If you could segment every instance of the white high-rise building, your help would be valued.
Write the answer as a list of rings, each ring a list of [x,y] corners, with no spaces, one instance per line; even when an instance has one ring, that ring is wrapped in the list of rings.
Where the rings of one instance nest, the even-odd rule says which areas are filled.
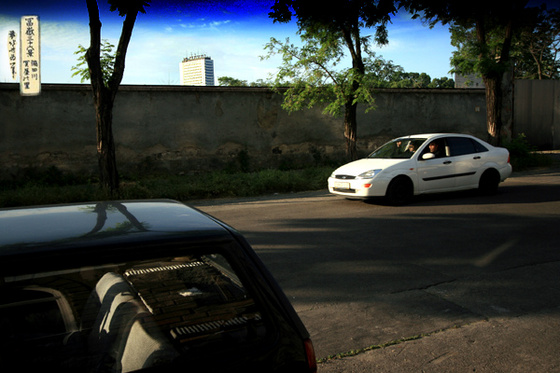
[[[196,55],[184,59],[180,64],[180,84],[183,85],[208,86],[214,86],[214,62],[210,57],[203,55]]]

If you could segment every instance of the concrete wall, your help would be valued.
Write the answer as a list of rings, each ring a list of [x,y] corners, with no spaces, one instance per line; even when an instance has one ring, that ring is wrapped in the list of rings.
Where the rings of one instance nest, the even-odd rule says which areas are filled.
[[[189,87],[174,86],[122,86],[117,96],[114,109],[113,127],[117,149],[117,160],[120,171],[161,169],[188,173],[239,165],[243,154],[251,167],[278,167],[284,165],[309,165],[328,159],[344,162],[345,148],[342,119],[324,115],[320,108],[289,114],[281,108],[282,96],[262,88]],[[43,167],[54,165],[62,169],[96,171],[95,119],[92,98],[89,85],[43,85],[41,96],[21,97],[18,84],[0,84],[0,168],[4,177],[18,169],[30,166]],[[381,90],[375,95],[377,110],[366,113],[361,109],[358,116],[358,149],[364,155],[391,138],[412,133],[440,132],[463,132],[486,138],[484,90]]]

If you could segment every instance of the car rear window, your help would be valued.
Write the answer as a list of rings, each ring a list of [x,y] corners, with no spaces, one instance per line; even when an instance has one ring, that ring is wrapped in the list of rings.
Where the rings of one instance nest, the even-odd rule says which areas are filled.
[[[0,362],[5,366],[16,366],[25,371],[54,368],[58,371],[130,371],[168,363],[180,358],[195,359],[225,351],[251,350],[271,339],[271,327],[257,302],[226,258],[217,253],[176,258],[165,258],[138,263],[117,264],[19,276],[5,277],[0,284]]]

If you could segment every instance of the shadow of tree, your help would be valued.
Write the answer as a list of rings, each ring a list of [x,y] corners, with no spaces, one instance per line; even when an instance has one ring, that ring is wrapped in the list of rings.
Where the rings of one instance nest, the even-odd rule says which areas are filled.
[[[505,183],[494,196],[480,196],[475,191],[418,197],[410,206],[395,207],[369,202],[352,201],[319,192],[300,198],[293,196],[270,197],[225,207],[217,217],[233,222],[253,246],[288,296],[310,331],[315,342],[318,357],[396,340],[406,337],[467,324],[492,317],[514,317],[523,313],[558,312],[560,303],[560,257],[556,232],[560,215],[557,204],[560,199],[560,185],[544,177],[540,182],[528,183],[524,180]],[[243,208],[250,209],[251,215],[242,215]]]

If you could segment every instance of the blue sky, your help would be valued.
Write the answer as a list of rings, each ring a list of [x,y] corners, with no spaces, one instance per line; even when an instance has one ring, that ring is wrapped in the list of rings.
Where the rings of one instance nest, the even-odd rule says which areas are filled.
[[[251,82],[261,79],[266,80],[280,64],[280,57],[262,61],[260,57],[265,54],[264,45],[273,37],[282,40],[288,37],[294,42],[299,41],[295,20],[287,24],[273,23],[267,14],[274,1],[231,0],[227,1],[172,1],[154,0],[145,14],[139,14],[128,51],[125,72],[122,84],[179,84],[179,65],[183,58],[196,54],[206,54],[214,60],[216,77],[227,76]],[[72,78],[71,67],[77,64],[76,52],[78,45],[89,46],[89,34],[88,17],[85,1],[73,0],[0,0],[0,83],[13,82],[9,69],[7,48],[8,32],[14,30],[19,33],[19,19],[25,15],[39,15],[41,24],[42,83],[81,83],[78,77]],[[425,72],[433,78],[447,76],[450,69],[449,62],[453,49],[447,28],[440,26],[430,29],[417,20],[411,20],[407,14],[397,14],[389,28],[389,45],[374,49],[377,55],[402,67],[408,72]],[[117,45],[123,19],[115,12],[109,12],[106,0],[98,0],[102,24],[102,37]]]

